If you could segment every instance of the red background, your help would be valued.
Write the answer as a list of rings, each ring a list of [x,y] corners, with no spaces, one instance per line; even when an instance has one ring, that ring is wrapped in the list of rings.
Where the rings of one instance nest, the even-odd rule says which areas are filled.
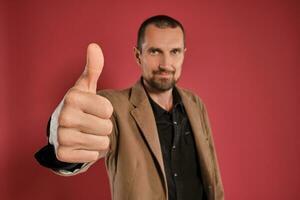
[[[42,199],[46,200],[61,199],[111,199],[104,165],[102,161],[94,165],[87,173],[73,177],[60,177],[39,166],[32,156],[46,142],[45,131],[47,120],[67,89],[71,87],[83,70],[86,46],[91,42],[97,42],[102,46],[105,58],[105,67],[98,84],[99,88],[125,88],[135,83],[140,73],[133,56],[137,30],[143,20],[155,14],[167,14],[180,20],[186,28],[187,40],[187,51],[180,85],[189,88],[199,94],[206,104],[210,114],[227,200],[300,199],[300,158],[299,154],[300,138],[299,131],[300,39],[300,4],[298,0],[266,1],[201,1],[197,0],[173,1],[123,1],[119,0],[89,1],[1,1],[0,12],[0,61],[1,69],[0,87],[1,91],[0,104],[1,111],[0,118],[1,136],[0,145],[0,192],[0,199]]]

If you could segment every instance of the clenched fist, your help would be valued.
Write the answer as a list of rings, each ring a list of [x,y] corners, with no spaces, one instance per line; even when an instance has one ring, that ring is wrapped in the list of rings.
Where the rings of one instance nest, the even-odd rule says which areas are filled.
[[[58,119],[57,137],[58,145],[56,151],[57,158],[61,161],[73,163],[83,163],[96,161],[98,158],[103,156],[108,150],[110,142],[109,137],[113,127],[112,123],[110,119],[113,111],[113,108],[109,100],[96,94],[97,86],[97,82],[103,68],[104,60],[102,52],[100,48],[97,44],[90,44],[87,49],[87,62],[84,71],[72,88],[70,88],[65,96],[61,110]]]

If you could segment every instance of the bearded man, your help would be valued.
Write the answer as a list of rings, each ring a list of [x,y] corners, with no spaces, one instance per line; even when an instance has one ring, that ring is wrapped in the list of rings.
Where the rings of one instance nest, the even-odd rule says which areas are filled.
[[[169,16],[159,15],[150,18],[143,22],[138,32],[137,44],[134,50],[135,59],[141,70],[141,78],[133,87],[121,91],[111,90],[97,91],[97,82],[103,68],[104,58],[100,47],[96,44],[89,44],[87,51],[87,63],[84,71],[74,86],[70,88],[61,102],[51,117],[48,128],[49,144],[36,153],[37,160],[44,166],[49,168],[59,175],[74,175],[85,171],[100,158],[105,158],[112,196],[114,200],[128,199],[133,200],[224,200],[222,183],[212,136],[206,109],[199,97],[187,90],[177,87],[176,84],[180,77],[186,49],[185,44],[185,33],[182,24]]]

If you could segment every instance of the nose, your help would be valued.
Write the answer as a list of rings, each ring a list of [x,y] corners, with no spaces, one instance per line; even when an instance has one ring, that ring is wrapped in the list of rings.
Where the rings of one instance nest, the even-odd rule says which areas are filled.
[[[167,70],[172,70],[172,61],[171,56],[167,55],[162,55],[160,61],[160,67]]]

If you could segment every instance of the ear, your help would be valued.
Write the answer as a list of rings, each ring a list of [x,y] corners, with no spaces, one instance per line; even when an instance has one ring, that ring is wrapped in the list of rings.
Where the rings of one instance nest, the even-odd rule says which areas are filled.
[[[137,47],[134,47],[133,51],[134,49],[134,56],[138,65],[142,64],[141,63],[140,54],[141,54]]]

